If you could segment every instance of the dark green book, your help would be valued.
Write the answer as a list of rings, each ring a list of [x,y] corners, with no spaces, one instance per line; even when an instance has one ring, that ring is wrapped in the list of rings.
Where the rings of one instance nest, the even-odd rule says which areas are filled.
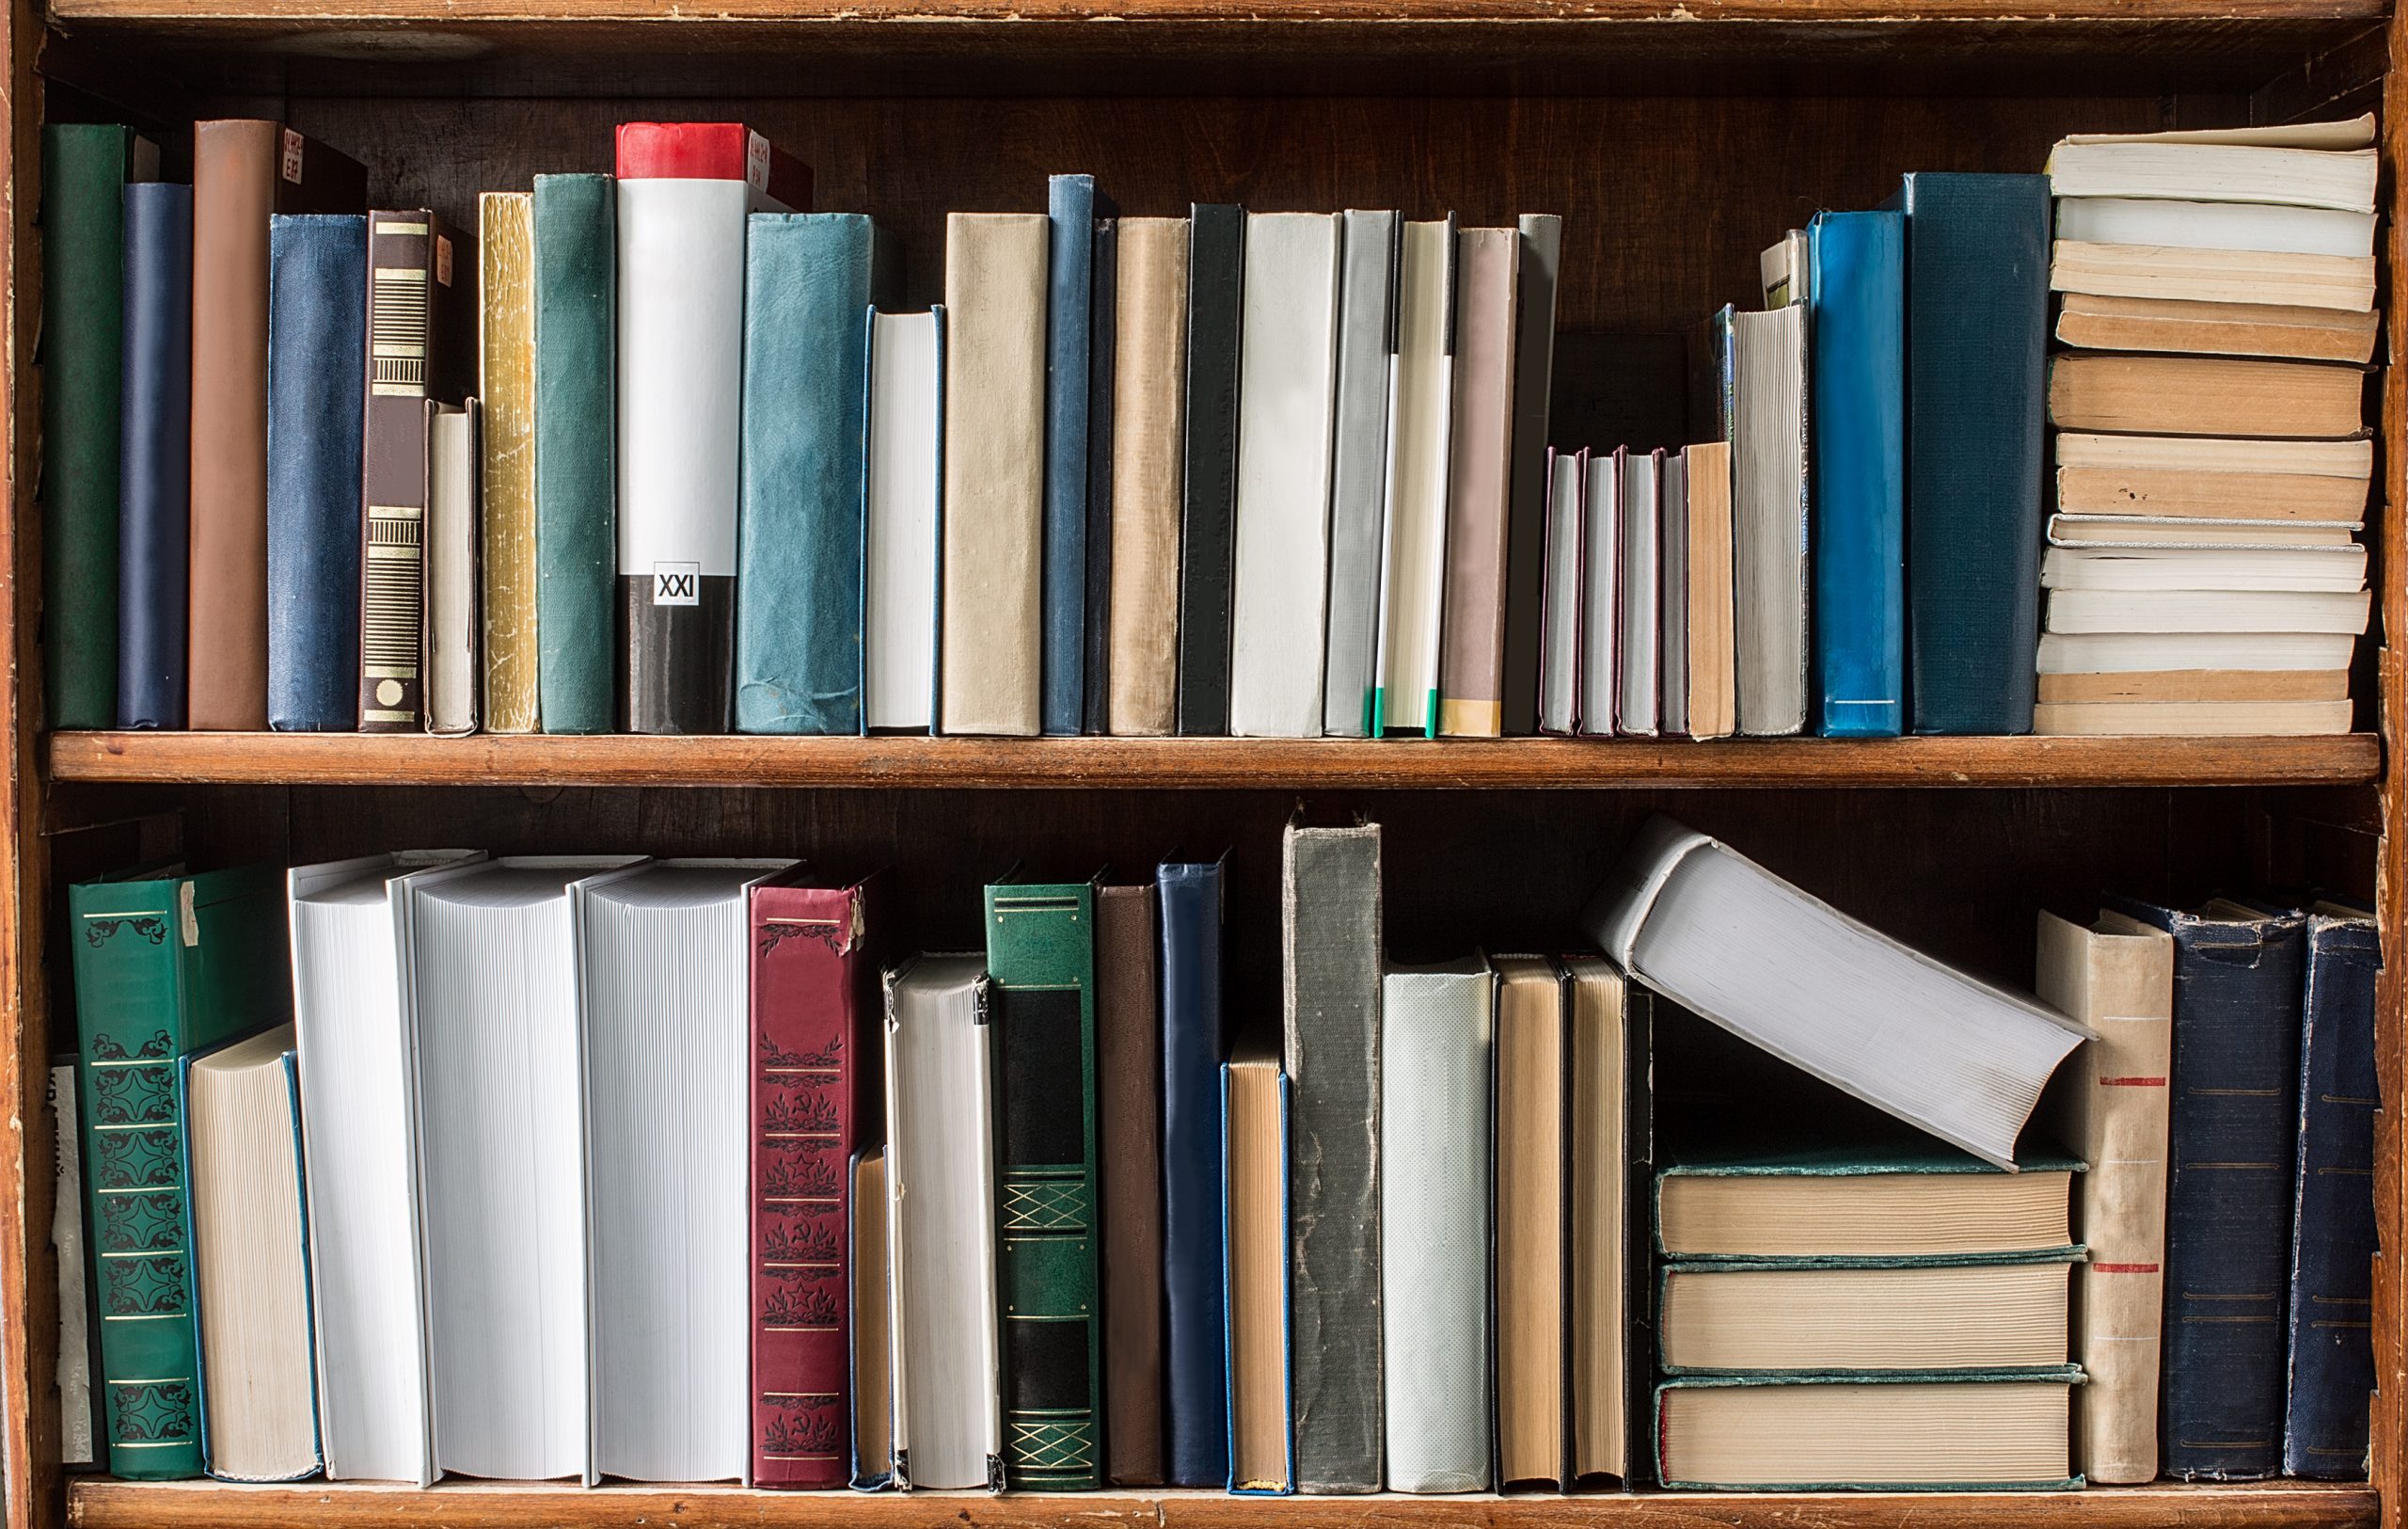
[[[198,1416],[198,1347],[186,1202],[184,1129],[179,1107],[178,1071],[182,1059],[238,1033],[283,1022],[291,1011],[282,873],[270,867],[251,867],[188,876],[166,875],[77,884],[70,892],[85,1123],[84,1155],[101,1327],[102,1377],[109,1471],[125,1479],[169,1479],[198,1475],[204,1466]]]
[[[120,124],[54,124],[43,128],[40,206],[43,272],[40,355],[42,365],[43,645],[48,723],[55,728],[108,728],[116,724],[124,216],[124,187],[129,181],[156,179],[156,149]]]
[[[1009,878],[986,889],[987,958],[994,1008],[998,1295],[1003,1369],[1006,1486],[1016,1490],[1095,1489],[1101,1486],[1100,1282],[1097,1215],[1093,884],[1022,884]]]
[[[615,322],[616,267],[615,178],[602,173],[534,176],[535,475],[539,717],[546,733],[609,733],[616,714]]]

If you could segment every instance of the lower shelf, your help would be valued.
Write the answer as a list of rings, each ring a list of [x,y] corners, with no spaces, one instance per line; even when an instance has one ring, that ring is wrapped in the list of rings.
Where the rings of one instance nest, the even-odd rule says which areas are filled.
[[[528,1529],[606,1525],[665,1529],[753,1529],[807,1524],[817,1529],[1262,1529],[1268,1525],[1337,1525],[1386,1529],[1402,1521],[1453,1529],[1563,1529],[1572,1525],[1634,1529],[1963,1529],[1994,1525],[2046,1525],[2050,1529],[2372,1529],[2379,1501],[2370,1487],[2295,1482],[2105,1488],[2070,1492],[1734,1494],[1730,1493],[1595,1494],[1574,1497],[1233,1497],[1208,1491],[1030,1495],[762,1492],[723,1486],[601,1488],[447,1482],[430,1490],[374,1485],[244,1486],[213,1482],[135,1483],[84,1477],[66,1484],[70,1529],[260,1529],[261,1525],[354,1526],[357,1529]]]

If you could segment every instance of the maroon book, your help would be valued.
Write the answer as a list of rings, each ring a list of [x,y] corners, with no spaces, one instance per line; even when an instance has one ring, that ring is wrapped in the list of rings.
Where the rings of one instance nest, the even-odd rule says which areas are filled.
[[[752,1474],[766,1488],[843,1488],[852,1475],[851,1325],[847,1262],[852,1156],[883,1138],[879,1071],[881,1006],[875,881],[852,885],[812,884],[825,880],[800,868],[752,892],[751,1008],[754,1059],[752,1078]]]

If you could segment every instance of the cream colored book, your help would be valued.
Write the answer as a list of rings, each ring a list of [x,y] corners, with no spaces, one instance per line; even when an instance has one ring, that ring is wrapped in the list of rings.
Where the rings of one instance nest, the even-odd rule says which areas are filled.
[[[1568,1346],[1572,1460],[1575,1480],[1607,1477],[1629,1480],[1626,1230],[1629,1217],[1625,1103],[1627,1084],[1626,993],[1624,978],[1610,964],[1592,955],[1565,959],[1569,1043],[1569,1137],[1571,1170],[1567,1231],[1570,1287]]]
[[[1227,1234],[1230,1489],[1244,1493],[1283,1493],[1292,1489],[1294,1474],[1289,1401],[1287,1169],[1287,1083],[1277,1054],[1243,1050],[1223,1067],[1228,1198]]]
[[[2127,674],[2184,669],[2273,671],[2346,670],[2354,650],[2354,633],[2258,632],[2224,633],[2160,632],[2042,633],[2036,662],[2038,675]]]
[[[1697,740],[1727,737],[1735,729],[1735,692],[1730,447],[1726,441],[1689,446],[1684,449],[1687,526],[1688,654],[1687,666],[1688,734]]]
[[[2195,702],[2332,701],[2347,699],[2349,676],[2345,669],[2317,670],[2188,669],[2182,670],[2070,674],[2045,673],[2038,676],[2037,700],[2043,704],[2121,702]]]
[[[1930,1383],[1814,1380],[1770,1384],[1693,1379],[1674,1381],[1659,1394],[1659,1470],[1666,1486],[1735,1489],[1803,1488],[1845,1483],[1851,1487],[2056,1486],[2068,1478],[2068,1416],[2073,1377]]]
[[[1107,727],[1116,736],[1166,736],[1174,732],[1187,343],[1190,221],[1182,217],[1126,217],[1119,221],[1116,303]]]
[[[526,733],[539,728],[536,532],[534,499],[534,378],[532,280],[532,200],[530,193],[485,193],[480,197],[482,461],[483,725],[489,732]]]
[[[1495,1197],[1497,1437],[1500,1481],[1505,1486],[1560,1487],[1568,1483],[1566,1409],[1566,987],[1552,963],[1536,956],[1497,957]]]
[[[2374,302],[2375,273],[2373,257],[2342,256],[2090,243],[2059,238],[2052,247],[2051,286],[2053,291],[2130,298],[2157,298],[2212,304],[2269,304],[2369,313]]]
[[[481,476],[479,437],[482,407],[473,397],[461,408],[431,404],[428,440],[428,505],[426,532],[426,728],[435,735],[461,735],[477,730],[483,683],[478,595]]]
[[[2069,291],[2060,304],[2054,335],[2067,345],[2097,349],[2238,355],[2365,363],[2370,361],[2380,321],[2373,309],[2347,312],[2325,307],[2286,306],[2254,293],[2244,300],[2167,300],[2157,295],[2109,295]]]
[[[2068,1349],[2068,1269],[2078,1269],[2070,1250],[2048,1261],[1923,1266],[1752,1268],[1732,1266],[1671,1266],[1662,1276],[1658,1334],[1660,1360],[1668,1372],[1853,1371],[1924,1371],[1952,1369],[2044,1369],[2064,1364]]]
[[[2302,736],[2349,733],[2353,720],[2353,705],[2346,701],[2250,701],[2036,704],[2034,733],[2056,736]]]
[[[2047,533],[2053,547],[2185,549],[2337,549],[2350,547],[2363,524],[2341,521],[2209,519],[2137,515],[2052,515]]]

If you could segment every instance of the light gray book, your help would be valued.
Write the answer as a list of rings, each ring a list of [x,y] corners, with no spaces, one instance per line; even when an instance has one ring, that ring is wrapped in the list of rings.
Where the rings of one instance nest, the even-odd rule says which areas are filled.
[[[1588,454],[1549,452],[1547,461],[1550,482],[1545,507],[1546,544],[1538,730],[1552,735],[1568,735],[1576,728],[1581,621],[1584,494]]]
[[[1545,577],[1549,481],[1547,455],[1552,367],[1561,237],[1561,216],[1550,214],[1525,214],[1518,218],[1519,248],[1507,576],[1506,629],[1504,658],[1503,732],[1511,737],[1543,730],[1537,717],[1541,661],[1542,583]]]
[[[1687,656],[1688,652],[1688,516],[1685,460],[1681,451],[1665,453],[1659,476],[1660,527],[1659,634],[1658,638],[1659,719],[1664,735],[1689,736]]]
[[[1619,669],[1622,537],[1621,521],[1625,450],[1618,449],[1609,454],[1590,455],[1582,513],[1585,518],[1580,591],[1577,729],[1581,736],[1611,737],[1615,734],[1620,706]]]
[[[431,403],[428,437],[428,506],[426,516],[426,731],[444,736],[470,733],[478,729],[482,675],[478,594],[481,485],[480,457],[481,404],[472,397],[460,408]]]
[[[1735,417],[1733,496],[1738,732],[1757,736],[1795,734],[1804,730],[1806,709],[1808,483],[1805,306],[1794,300],[1779,310],[1733,315]]]
[[[1660,476],[1666,454],[1658,451],[1623,453],[1621,524],[1621,628],[1619,639],[1619,697],[1617,731],[1625,736],[1653,737],[1658,733],[1657,693],[1658,689],[1659,549],[1661,524]]]
[[[1370,720],[1379,625],[1382,521],[1386,472],[1389,390],[1387,343],[1398,262],[1398,212],[1349,210],[1343,216],[1331,506],[1323,733],[1330,737],[1364,737],[1373,730]]]

